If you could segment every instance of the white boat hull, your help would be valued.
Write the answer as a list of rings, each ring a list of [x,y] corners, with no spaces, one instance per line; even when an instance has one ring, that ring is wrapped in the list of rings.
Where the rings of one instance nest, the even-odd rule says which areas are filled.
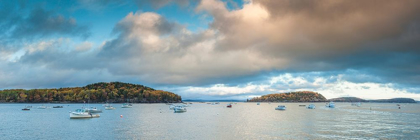
[[[286,110],[286,107],[277,107],[274,109],[279,110]]]
[[[307,105],[307,109],[315,109],[315,105],[312,104],[308,106]]]
[[[98,114],[90,114],[85,112],[81,113],[71,112],[70,114],[70,118],[73,119],[88,118],[97,118],[101,116]]]
[[[182,108],[176,107],[175,109],[174,107],[174,112],[176,113],[180,113],[185,112],[188,110],[186,108]]]
[[[112,107],[105,107],[105,110],[114,110],[116,108]]]

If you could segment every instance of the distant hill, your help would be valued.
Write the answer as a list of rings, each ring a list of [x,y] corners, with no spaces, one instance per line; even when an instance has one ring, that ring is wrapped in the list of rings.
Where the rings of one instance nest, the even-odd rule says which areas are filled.
[[[393,98],[391,99],[386,99],[372,100],[368,100],[369,102],[373,102],[388,103],[415,103],[417,102],[413,99],[409,98]]]
[[[360,98],[354,97],[341,97],[337,98],[330,99],[327,101],[340,102],[366,102],[368,101]]]
[[[413,99],[409,98],[399,98],[385,99],[371,100],[367,100],[355,97],[341,97],[337,98],[330,99],[327,101],[340,102],[369,102],[386,103],[415,103],[417,102]]]
[[[48,102],[63,103],[75,103],[92,102],[90,103],[104,102],[119,103],[128,101],[134,103],[165,103],[182,102],[181,96],[173,93],[161,90],[156,90],[152,88],[141,85],[127,83],[117,82],[111,82],[109,83],[102,82],[98,83],[90,84],[83,87],[62,88],[56,89],[32,89],[28,90],[20,89],[16,89],[0,90],[0,102],[22,102],[44,103]]]
[[[280,93],[264,95],[260,97],[256,97],[249,100],[247,101],[250,102],[323,102],[327,101],[325,97],[322,95],[318,93],[310,91],[295,91],[297,92]]]

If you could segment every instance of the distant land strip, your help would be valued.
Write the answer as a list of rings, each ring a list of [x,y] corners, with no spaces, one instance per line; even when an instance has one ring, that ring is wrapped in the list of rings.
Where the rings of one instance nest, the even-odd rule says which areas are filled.
[[[12,89],[0,90],[0,102],[5,103],[82,103],[86,102],[95,103],[103,103],[107,102],[112,103],[121,103],[125,102],[136,103],[175,103],[182,102],[182,98],[178,95],[171,92],[160,90],[156,90],[152,88],[141,85],[119,82],[112,82],[108,83],[104,82],[100,82],[81,87],[62,88],[56,89],[32,89],[28,90],[20,89]]]
[[[326,102],[330,101],[337,102],[364,102],[385,103],[415,103],[419,102],[413,99],[409,98],[399,98],[385,99],[371,100],[367,100],[355,97],[345,97],[335,98],[327,100],[322,94],[316,92],[310,91],[294,91],[296,92],[277,93],[264,95],[260,97],[255,97],[251,99],[247,100],[247,102]]]

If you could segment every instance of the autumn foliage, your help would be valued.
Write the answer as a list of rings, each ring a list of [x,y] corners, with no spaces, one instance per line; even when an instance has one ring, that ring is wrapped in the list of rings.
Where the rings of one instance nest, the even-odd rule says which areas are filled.
[[[296,92],[280,93],[264,95],[260,97],[256,97],[249,100],[247,101],[252,102],[322,102],[327,101],[325,97],[322,95],[318,93],[310,91],[298,91]]]
[[[28,90],[20,89],[16,89],[0,90],[0,102],[32,102],[36,103],[41,102],[70,102],[74,103],[93,102],[115,102],[113,103],[121,102],[148,103],[165,103],[180,102],[182,101],[181,96],[170,92],[160,90],[156,90],[152,88],[141,85],[126,83],[118,82],[114,82],[108,83],[102,82],[88,85],[84,87],[63,88],[55,89],[32,89]]]

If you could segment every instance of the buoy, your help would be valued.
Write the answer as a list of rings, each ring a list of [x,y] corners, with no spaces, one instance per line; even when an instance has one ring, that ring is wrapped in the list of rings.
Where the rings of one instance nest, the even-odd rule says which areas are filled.
[[[123,115],[120,115],[121,118],[123,118]]]

